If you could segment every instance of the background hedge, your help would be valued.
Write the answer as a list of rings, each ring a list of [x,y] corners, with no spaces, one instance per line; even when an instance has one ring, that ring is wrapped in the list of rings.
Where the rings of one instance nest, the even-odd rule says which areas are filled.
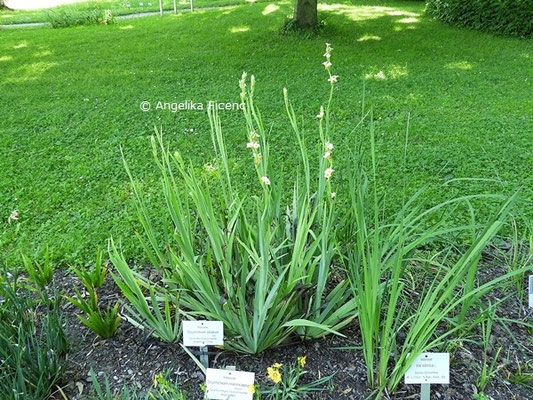
[[[442,21],[475,29],[513,36],[528,37],[533,36],[533,0],[429,0],[426,9],[427,14]]]

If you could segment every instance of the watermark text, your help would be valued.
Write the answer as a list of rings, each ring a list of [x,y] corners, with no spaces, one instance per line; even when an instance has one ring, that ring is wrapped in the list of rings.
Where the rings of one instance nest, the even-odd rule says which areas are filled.
[[[222,102],[211,100],[204,102],[200,102],[188,99],[181,102],[168,102],[158,101],[154,102],[144,101],[140,102],[140,108],[143,112],[154,111],[165,111],[175,113],[182,111],[208,111],[212,110],[223,111],[237,111],[244,110],[244,103],[232,102]]]

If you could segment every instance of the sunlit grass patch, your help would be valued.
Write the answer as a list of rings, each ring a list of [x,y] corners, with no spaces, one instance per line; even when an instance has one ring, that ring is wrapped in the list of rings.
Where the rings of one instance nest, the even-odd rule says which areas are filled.
[[[445,68],[451,69],[470,70],[474,67],[473,66],[472,63],[465,61],[456,61],[458,62],[453,62],[446,64]]]

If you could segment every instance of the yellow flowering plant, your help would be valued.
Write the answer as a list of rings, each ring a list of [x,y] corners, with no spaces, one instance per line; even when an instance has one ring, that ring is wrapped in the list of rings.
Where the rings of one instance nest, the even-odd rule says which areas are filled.
[[[265,396],[267,400],[293,400],[300,399],[312,392],[315,392],[328,390],[328,386],[334,374],[308,383],[300,383],[301,378],[308,372],[304,370],[307,360],[306,356],[301,356],[294,362],[288,365],[284,365],[280,363],[275,363],[266,369],[267,378],[271,384],[266,388],[260,391],[260,394]]]
[[[177,400],[187,400],[187,393],[181,389],[179,384],[176,382],[172,382],[170,378],[170,371],[167,371],[165,374],[161,373],[156,374],[153,379],[153,385],[154,389],[150,391],[147,395],[147,400],[164,400],[168,399]]]

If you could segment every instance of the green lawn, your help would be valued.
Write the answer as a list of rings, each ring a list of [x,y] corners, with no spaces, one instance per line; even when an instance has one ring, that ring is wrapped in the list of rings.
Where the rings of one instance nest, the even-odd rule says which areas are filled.
[[[212,158],[206,113],[190,111],[140,111],[140,102],[205,102],[209,100],[238,101],[238,80],[244,70],[257,77],[256,100],[271,131],[272,155],[289,180],[294,176],[294,142],[284,111],[281,87],[287,87],[298,111],[305,116],[307,132],[314,134],[317,110],[327,98],[328,81],[322,64],[325,41],[333,43],[333,71],[340,76],[334,100],[334,142],[337,146],[335,163],[339,178],[349,166],[342,143],[351,143],[351,131],[360,118],[362,93],[365,86],[367,107],[372,105],[377,122],[380,183],[392,204],[397,204],[402,190],[401,163],[407,113],[411,115],[406,179],[409,192],[429,183],[428,197],[435,202],[460,193],[512,192],[521,185],[526,198],[532,199],[533,137],[533,42],[503,38],[451,27],[425,18],[422,2],[365,0],[347,4],[322,4],[321,11],[326,24],[321,36],[310,39],[280,36],[277,30],[291,10],[291,3],[250,4],[228,9],[120,21],[117,25],[53,29],[47,28],[3,29],[0,49],[0,256],[12,266],[21,250],[32,255],[39,247],[49,243],[56,259],[66,262],[91,260],[97,246],[105,247],[109,235],[122,239],[128,257],[143,260],[132,229],[137,226],[129,184],[121,161],[120,146],[147,194],[155,213],[161,210],[157,171],[152,162],[149,138],[155,125],[162,126],[170,145],[183,151],[200,168]],[[223,122],[236,173],[242,173],[244,189],[252,177],[243,118],[239,112],[224,111]],[[20,212],[19,222],[8,225],[7,218],[14,209]],[[456,178],[478,178],[494,180],[458,181],[443,187],[445,181]],[[482,216],[490,213],[490,206],[482,207]]]

